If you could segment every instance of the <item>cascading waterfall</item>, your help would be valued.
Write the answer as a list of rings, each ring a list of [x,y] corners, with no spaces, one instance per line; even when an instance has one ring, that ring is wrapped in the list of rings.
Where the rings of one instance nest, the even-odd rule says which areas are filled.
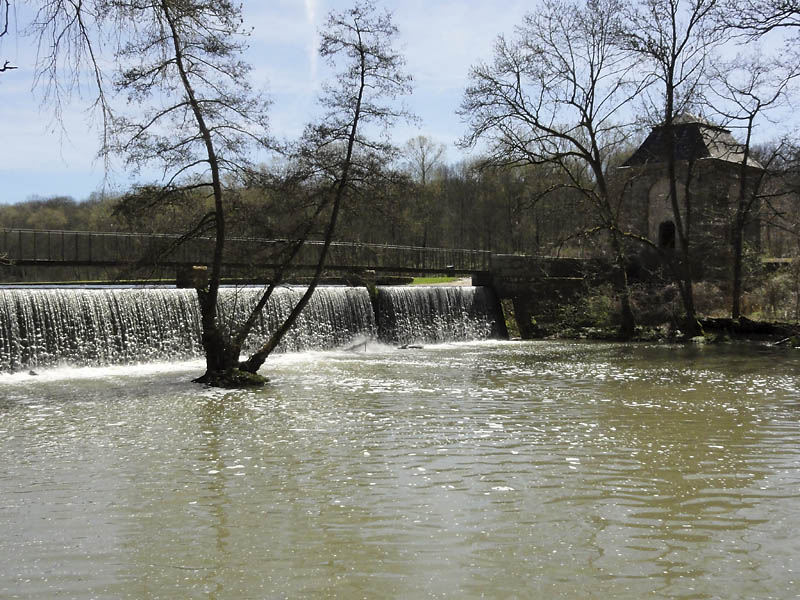
[[[299,351],[313,349],[328,349],[348,344],[356,337],[375,337],[376,325],[367,289],[333,286],[321,286],[316,289],[309,303],[303,310],[292,328],[278,347],[278,351]],[[278,328],[301,298],[306,288],[299,287],[277,289],[256,324],[243,351],[252,351]],[[221,290],[220,318],[225,322],[232,322],[235,329],[246,319],[259,297],[261,290],[249,288]]]
[[[86,290],[61,289],[21,290],[0,290],[0,371],[11,371],[62,363],[92,365],[188,358],[198,353],[199,318],[195,292],[190,290],[144,289],[120,289]]]
[[[157,289],[0,289],[0,371],[14,371],[63,364],[98,365],[185,359],[200,356],[200,316],[195,290]],[[295,351],[316,348],[330,348],[347,343],[358,336],[373,337],[376,329],[369,296],[365,289],[337,287],[319,288],[278,349]],[[251,347],[266,339],[280,324],[303,294],[305,288],[282,288],[277,290],[261,315],[250,337]],[[241,323],[257,300],[260,290],[251,288],[220,290],[220,319],[228,325]]]
[[[0,289],[0,373],[66,364],[77,365],[98,365],[186,359],[201,356],[199,312],[195,290],[157,289]],[[494,296],[490,289],[469,287],[380,287],[374,305],[365,288],[327,286],[318,288],[293,328],[278,347],[283,351],[335,348],[348,345],[356,339],[379,339],[388,343],[410,344],[479,339],[500,335]],[[277,289],[249,336],[251,350],[280,325],[303,294],[304,287]],[[220,318],[224,326],[234,328],[245,319],[262,290],[255,288],[225,288],[220,293]]]
[[[502,321],[498,314],[498,303],[491,288],[466,286],[437,286],[425,287],[392,286],[379,288],[377,312],[379,337],[386,342],[404,344],[475,340],[493,337],[504,337]]]

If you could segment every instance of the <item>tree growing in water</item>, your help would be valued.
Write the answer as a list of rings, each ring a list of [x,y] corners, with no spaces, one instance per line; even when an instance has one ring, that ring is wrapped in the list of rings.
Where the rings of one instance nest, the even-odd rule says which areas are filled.
[[[362,2],[343,12],[331,14],[321,35],[320,54],[335,67],[343,60],[343,67],[333,83],[325,86],[321,100],[326,113],[319,124],[308,127],[303,138],[291,151],[291,161],[299,166],[292,178],[309,178],[321,199],[314,216],[328,214],[324,241],[311,284],[282,326],[246,360],[239,359],[245,342],[285,271],[300,249],[301,243],[293,244],[270,285],[262,293],[242,325],[234,326],[220,317],[219,299],[227,241],[226,198],[255,174],[252,157],[273,147],[267,132],[267,104],[252,92],[247,80],[251,68],[241,59],[246,35],[240,6],[226,0],[211,3],[201,0],[98,0],[83,4],[53,0],[44,4],[38,18],[40,39],[71,40],[69,47],[87,49],[72,55],[75,63],[88,56],[96,74],[95,78],[107,125],[104,152],[122,155],[134,170],[157,165],[163,176],[159,183],[144,187],[131,197],[151,209],[170,202],[179,202],[198,194],[210,200],[210,208],[183,237],[187,240],[200,235],[212,235],[214,242],[207,284],[198,289],[206,373],[196,381],[218,386],[260,384],[265,380],[256,373],[307,304],[322,274],[342,204],[367,170],[376,171],[392,147],[385,141],[369,139],[361,132],[365,124],[387,125],[404,112],[392,109],[392,99],[408,91],[410,78],[402,72],[404,60],[392,47],[397,31],[388,12],[380,13],[372,2]],[[114,85],[118,93],[125,94],[132,109],[130,116],[109,116],[104,76],[85,24],[89,15],[93,24],[114,23],[119,40]],[[53,48],[52,59],[43,67],[57,87],[58,48]]]
[[[388,140],[371,138],[363,132],[370,124],[383,133],[399,117],[411,118],[406,109],[394,107],[392,101],[409,92],[411,79],[403,70],[405,59],[392,47],[397,31],[389,12],[379,12],[373,2],[366,1],[342,12],[331,12],[321,34],[320,55],[335,69],[342,59],[341,69],[333,80],[324,86],[321,104],[326,110],[321,122],[307,127],[296,153],[297,160],[313,174],[315,187],[324,191],[324,203],[330,203],[331,207],[323,244],[311,283],[288,317],[267,342],[258,348],[247,360],[240,362],[239,369],[255,374],[295,321],[310,299],[320,279],[334,234],[342,204],[354,193],[377,177],[395,154],[395,148]],[[236,339],[241,341],[265,302],[263,298]]]

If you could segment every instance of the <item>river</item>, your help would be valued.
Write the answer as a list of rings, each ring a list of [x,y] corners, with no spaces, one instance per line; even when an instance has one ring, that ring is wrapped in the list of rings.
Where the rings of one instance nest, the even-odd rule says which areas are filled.
[[[42,371],[0,376],[0,598],[800,598],[800,351],[736,345],[691,347],[561,342],[502,342],[482,341],[400,350],[372,343],[364,352],[302,352],[270,358],[265,369],[272,383],[258,391],[219,391],[187,383],[202,370],[199,362]]]

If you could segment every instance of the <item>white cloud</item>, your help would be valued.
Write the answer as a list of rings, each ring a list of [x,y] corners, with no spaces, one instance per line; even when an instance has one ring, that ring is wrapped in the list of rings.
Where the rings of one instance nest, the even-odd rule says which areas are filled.
[[[318,25],[316,19],[318,6],[316,0],[304,0],[307,21],[313,30],[313,33],[307,46],[309,58],[310,72],[312,81],[316,81],[317,77],[318,50],[319,40],[319,36],[317,30]]]

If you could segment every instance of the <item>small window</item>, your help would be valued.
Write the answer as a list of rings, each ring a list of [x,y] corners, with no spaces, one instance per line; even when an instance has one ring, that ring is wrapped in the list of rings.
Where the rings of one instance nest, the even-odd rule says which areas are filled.
[[[675,249],[675,225],[673,221],[666,221],[659,224],[658,241],[658,247],[664,249]]]

